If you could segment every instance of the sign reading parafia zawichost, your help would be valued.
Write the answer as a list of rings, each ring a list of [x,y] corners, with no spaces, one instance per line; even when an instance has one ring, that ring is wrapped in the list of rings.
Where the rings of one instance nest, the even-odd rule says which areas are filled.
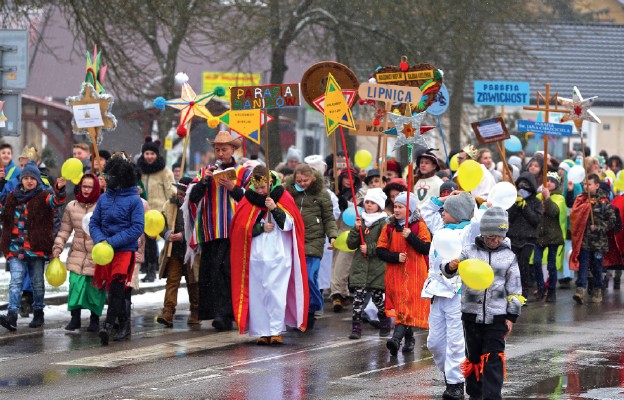
[[[499,105],[524,106],[530,104],[530,88],[528,82],[489,81],[474,81],[474,105]]]

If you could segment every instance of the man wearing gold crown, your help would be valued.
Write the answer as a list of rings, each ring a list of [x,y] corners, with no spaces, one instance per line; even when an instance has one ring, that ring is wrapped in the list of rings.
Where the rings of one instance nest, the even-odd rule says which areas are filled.
[[[213,142],[217,161],[215,165],[202,168],[190,190],[189,201],[182,207],[185,214],[185,224],[193,223],[193,230],[186,235],[189,246],[193,251],[201,250],[201,256],[199,276],[199,320],[213,319],[212,326],[219,331],[231,330],[233,320],[230,281],[230,250],[231,222],[237,202],[243,198],[245,185],[251,172],[237,163],[233,156],[235,150],[241,146],[240,140],[233,138],[228,131],[219,131]],[[229,169],[234,171],[235,179],[221,178],[215,179],[214,174]]]
[[[303,219],[291,195],[286,191],[277,177],[273,174],[269,183],[266,166],[256,166],[252,172],[250,188],[245,192],[245,196],[238,205],[232,221],[232,234],[237,240],[232,242],[231,262],[232,280],[232,299],[234,316],[241,334],[248,331],[251,336],[258,337],[257,345],[278,345],[283,343],[282,334],[287,325],[305,331],[307,324],[309,295],[305,256],[304,224]]]

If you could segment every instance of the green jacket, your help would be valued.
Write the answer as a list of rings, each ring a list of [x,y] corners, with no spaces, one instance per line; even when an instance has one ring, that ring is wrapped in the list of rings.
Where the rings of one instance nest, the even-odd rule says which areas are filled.
[[[385,289],[384,279],[385,277],[386,263],[376,256],[377,243],[382,231],[386,226],[386,219],[384,218],[372,224],[364,238],[367,246],[367,253],[365,258],[359,248],[361,241],[359,231],[356,227],[352,228],[347,238],[347,246],[351,249],[356,249],[352,263],[351,270],[349,277],[349,285],[352,287],[360,287],[372,289]]]
[[[559,189],[552,193],[549,199],[543,203],[544,207],[544,213],[538,228],[539,237],[537,243],[539,246],[544,247],[554,245],[563,245],[565,236],[564,230],[566,225],[567,215],[565,201]],[[541,192],[537,197],[542,200]]]
[[[298,192],[294,187],[293,176],[287,177],[284,182],[284,187],[292,196],[301,213],[305,227],[305,251],[307,256],[322,258],[325,244],[325,235],[330,239],[335,239],[338,235],[336,222],[333,216],[333,208],[331,199],[324,185],[323,176],[317,172],[315,174],[316,180],[303,192]]]

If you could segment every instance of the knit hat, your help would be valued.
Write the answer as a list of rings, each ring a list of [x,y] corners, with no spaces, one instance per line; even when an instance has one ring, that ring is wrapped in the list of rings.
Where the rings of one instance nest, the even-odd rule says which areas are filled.
[[[467,192],[461,192],[460,194],[453,196],[449,197],[444,203],[443,207],[445,212],[449,214],[458,222],[465,221],[469,221],[472,217],[475,205],[475,201],[473,197]]]
[[[302,160],[302,152],[294,146],[290,146],[287,153],[286,160],[295,159],[299,162],[303,161]]]
[[[558,173],[554,172],[548,172],[547,176],[547,180],[552,182],[555,183],[556,187],[554,188],[556,188],[560,185],[561,181],[561,179]]]
[[[378,169],[372,169],[370,170],[369,170],[365,179],[364,178],[364,183],[368,185],[372,178],[376,177],[380,177],[380,170]]]
[[[143,154],[147,151],[151,151],[157,154],[158,156],[159,152],[160,144],[161,144],[160,140],[154,141],[153,141],[151,136],[146,136],[145,139],[145,143],[142,145],[141,152]]]
[[[473,145],[469,144],[462,149],[462,151],[466,153],[470,159],[475,160],[475,161],[478,160],[479,152]]]
[[[364,200],[365,201],[369,200],[373,202],[379,206],[381,211],[385,208],[385,204],[387,197],[386,195],[381,188],[369,188],[366,193]]]
[[[41,175],[39,170],[37,166],[33,161],[28,161],[25,165],[20,175],[20,181],[25,177],[30,177],[35,179],[40,182],[41,182]]]
[[[98,150],[100,158],[104,159],[108,161],[111,157],[111,153],[109,151],[105,150]]]
[[[430,159],[428,160],[432,161],[435,166],[436,171],[440,171],[440,166],[438,160],[438,159],[431,151],[434,149],[429,149],[417,155],[416,160],[416,166],[420,165],[420,160],[423,158]]]
[[[508,212],[500,207],[491,207],[484,213],[480,221],[480,232],[482,236],[500,236],[505,237],[508,230]]]
[[[522,168],[522,160],[520,157],[516,156],[511,156],[508,161],[508,165],[513,166],[511,165],[516,166],[520,171]]]
[[[311,155],[304,158],[304,162],[310,166],[310,167],[324,175],[327,165],[321,155]]]
[[[405,205],[407,208],[407,193],[406,191],[398,194],[395,199],[394,203],[396,204],[397,203]],[[410,195],[409,209],[412,213],[416,211],[417,209],[417,202],[415,193]]]
[[[451,192],[458,189],[458,187],[456,183],[454,181],[450,180],[445,182],[440,186],[439,193],[448,192],[446,191]]]
[[[386,170],[388,171],[392,171],[396,172],[400,177],[402,173],[402,168],[400,164],[400,163],[393,158],[386,160]]]
[[[394,178],[387,182],[387,183],[383,190],[386,195],[389,196],[391,190],[396,190],[400,192],[406,191],[407,189],[407,184],[405,180],[401,178]]]
[[[182,177],[177,183],[173,183],[173,184],[177,189],[181,190],[186,191],[188,187],[188,185],[192,183],[193,179],[189,177]]]

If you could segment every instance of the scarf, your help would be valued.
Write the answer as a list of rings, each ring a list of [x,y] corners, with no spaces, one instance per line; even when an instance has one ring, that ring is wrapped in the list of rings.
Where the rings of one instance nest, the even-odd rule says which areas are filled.
[[[156,173],[164,169],[166,165],[165,166],[165,161],[163,157],[158,155],[156,160],[152,163],[148,165],[144,158],[142,154],[137,161],[137,165],[140,169],[142,173],[148,175]]]
[[[380,211],[380,212],[369,214],[365,212],[360,215],[365,224],[367,228],[371,227],[374,223],[382,219],[387,217],[387,215],[384,211]]]
[[[43,190],[42,184],[38,183],[36,187],[32,190],[27,192],[25,191],[22,183],[21,182],[13,192],[12,192],[18,203],[19,204],[27,203],[29,201]]]
[[[256,206],[261,208],[266,209],[265,203],[267,196],[259,194],[253,190],[250,189],[245,191],[245,198],[252,204]],[[270,195],[273,200],[277,204],[281,198],[284,192],[283,186],[277,186],[272,190]]]
[[[471,221],[463,221],[456,224],[451,223],[449,224],[445,224],[444,227],[445,228],[453,230],[462,229],[471,223],[469,222]]]
[[[101,194],[101,190],[99,180],[93,173],[86,173],[81,179],[79,183],[76,187],[75,197],[78,202],[88,204],[95,204],[99,198]],[[84,197],[81,190],[83,181],[86,178],[92,178],[94,183],[93,182],[93,187],[92,191],[88,197]]]

